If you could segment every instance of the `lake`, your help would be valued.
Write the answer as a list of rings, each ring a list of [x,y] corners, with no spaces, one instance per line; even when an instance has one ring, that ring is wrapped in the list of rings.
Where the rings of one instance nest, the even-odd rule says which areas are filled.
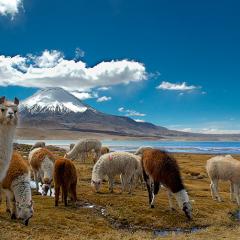
[[[136,150],[139,146],[151,146],[157,148],[163,149],[170,152],[183,153],[191,153],[214,154],[240,154],[240,142],[208,142],[174,141],[152,141],[138,140],[140,141],[132,140],[126,140],[122,141],[118,140],[102,140],[103,145],[109,146],[112,151],[128,151],[132,152]],[[69,140],[44,140],[47,145],[53,145],[61,147],[67,149],[69,148],[70,143],[74,143],[77,141]],[[15,142],[25,144],[32,144],[36,142],[36,140],[15,140]]]

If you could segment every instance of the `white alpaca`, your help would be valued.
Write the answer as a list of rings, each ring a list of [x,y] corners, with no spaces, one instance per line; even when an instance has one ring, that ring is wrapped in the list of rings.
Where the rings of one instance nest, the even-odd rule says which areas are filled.
[[[80,161],[85,162],[88,157],[88,154],[91,153],[95,153],[95,161],[96,159],[97,161],[101,154],[101,149],[102,145],[100,141],[96,139],[87,139],[77,142],[73,147],[73,144],[70,145],[70,151],[64,156],[67,158],[73,160],[79,159]]]
[[[16,97],[14,101],[15,102],[6,101],[5,97],[1,97],[0,100],[0,182],[4,178],[8,169],[12,155],[13,147],[13,142],[15,134],[16,127],[18,122],[18,109],[19,101]]]
[[[136,156],[133,154],[125,152],[112,152],[114,153],[110,153],[102,155],[96,163],[93,168],[92,175],[92,181],[91,183],[97,192],[99,191],[102,181],[105,175],[107,175],[109,180],[109,188],[110,192],[113,192],[114,178],[116,175],[120,175],[121,179],[122,187],[122,191],[126,190],[127,184],[128,186],[129,193],[131,193],[133,182],[134,175],[139,166],[139,164]]]
[[[237,201],[238,206],[239,204],[240,206],[239,190],[240,184],[240,161],[237,160],[228,155],[224,156],[217,156],[212,158],[207,161],[206,168],[209,177],[211,181],[210,188],[213,200],[217,199],[220,203],[221,202],[221,198],[218,192],[218,181],[221,180],[226,181],[230,181],[230,198],[233,202],[235,197]]]

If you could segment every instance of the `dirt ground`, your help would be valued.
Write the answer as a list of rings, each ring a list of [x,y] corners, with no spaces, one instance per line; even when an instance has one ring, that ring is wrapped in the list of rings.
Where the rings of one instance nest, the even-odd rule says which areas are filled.
[[[166,191],[162,188],[156,199],[155,209],[150,209],[148,205],[147,191],[144,186],[139,185],[133,194],[124,193],[120,193],[120,188],[119,179],[116,179],[115,192],[109,194],[108,189],[107,182],[104,182],[100,194],[93,192],[90,185],[91,173],[93,165],[91,162],[83,163],[75,162],[78,173],[78,207],[71,206],[65,207],[61,203],[59,207],[54,207],[54,198],[40,196],[33,189],[34,211],[34,217],[31,219],[28,227],[24,226],[20,221],[15,220],[11,220],[9,214],[5,212],[5,203],[0,206],[0,240],[11,239],[34,239],[38,240],[43,239],[49,240],[58,239],[112,239],[116,240],[121,239],[193,239],[240,239],[240,227],[239,222],[232,217],[232,213],[237,210],[236,204],[231,202],[229,198],[229,183],[220,183],[220,193],[224,200],[221,204],[212,200],[209,188],[209,181],[205,169],[206,160],[210,158],[210,155],[184,154],[174,154],[180,166],[185,185],[189,193],[193,208],[193,221],[188,221],[182,211],[176,207],[176,211],[170,211]],[[27,158],[29,147],[21,145],[18,149],[25,158]],[[56,155],[63,155],[64,151],[56,148],[52,148]],[[178,233],[184,230],[189,231],[193,228],[193,233]],[[156,235],[156,230],[160,230],[161,235]],[[240,160],[240,156],[233,156],[236,158]]]

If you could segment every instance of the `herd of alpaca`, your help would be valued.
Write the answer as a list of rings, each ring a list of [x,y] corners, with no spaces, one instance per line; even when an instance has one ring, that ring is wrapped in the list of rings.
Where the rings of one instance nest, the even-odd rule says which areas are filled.
[[[68,194],[71,199],[73,205],[76,205],[77,199],[77,171],[73,160],[79,160],[85,163],[90,153],[94,154],[91,184],[95,191],[98,193],[106,175],[108,177],[109,191],[113,192],[114,182],[115,176],[120,176],[122,192],[126,191],[131,194],[138,180],[145,181],[148,193],[150,207],[154,208],[155,197],[163,185],[167,190],[170,208],[174,210],[172,199],[174,195],[178,205],[188,219],[192,219],[192,208],[189,197],[182,180],[180,170],[177,162],[171,155],[164,151],[150,147],[140,147],[135,153],[121,152],[110,152],[108,147],[102,146],[101,142],[95,139],[86,139],[70,145],[70,151],[66,153],[64,157],[55,156],[46,146],[44,142],[38,142],[33,145],[28,156],[28,163],[24,160],[20,154],[13,150],[13,141],[18,121],[18,109],[19,101],[16,97],[13,102],[7,100],[1,96],[0,101],[0,194],[0,200],[2,200],[2,192],[4,192],[6,197],[6,209],[10,214],[12,219],[22,219],[24,224],[28,225],[30,219],[33,215],[33,205],[31,187],[31,176],[30,172],[32,171],[36,185],[36,190],[39,191],[39,182],[42,187],[42,195],[47,195],[49,190],[52,195],[52,186],[54,183],[55,195],[55,206],[58,206],[59,202],[60,190],[62,194],[62,201],[66,207],[68,204]],[[211,193],[214,200],[222,201],[218,191],[218,180],[230,181],[230,197],[233,202],[235,199],[239,207],[240,205],[239,191],[240,185],[240,161],[236,160],[229,155],[213,157],[207,161],[206,170],[211,181],[210,186]]]

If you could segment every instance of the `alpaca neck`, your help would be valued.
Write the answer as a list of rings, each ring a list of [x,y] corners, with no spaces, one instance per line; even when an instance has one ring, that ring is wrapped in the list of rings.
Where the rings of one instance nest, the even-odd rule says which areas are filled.
[[[4,178],[7,170],[9,166],[10,161],[12,156],[12,152],[13,146],[12,148],[15,133],[16,127],[15,125],[11,125],[4,126],[6,125],[0,125],[0,181]]]
[[[105,172],[103,170],[105,169],[101,166],[104,165],[99,162],[101,161],[99,161],[95,164],[93,172],[92,180],[102,180],[105,174]]]
[[[31,194],[30,179],[29,174],[25,174],[16,178],[12,183],[11,188],[14,194],[15,200],[17,202],[20,204],[29,203],[32,199]]]
[[[183,208],[183,204],[187,202],[189,202],[189,198],[187,193],[185,189],[182,189],[182,190],[176,193],[174,193],[176,199],[178,204],[181,209]]]

